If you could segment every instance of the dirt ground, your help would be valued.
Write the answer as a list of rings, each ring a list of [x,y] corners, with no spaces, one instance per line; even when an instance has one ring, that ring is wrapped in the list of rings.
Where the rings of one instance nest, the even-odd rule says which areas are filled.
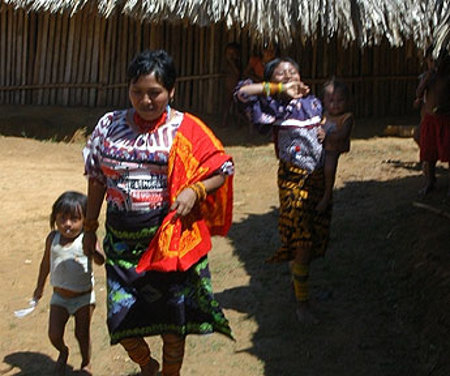
[[[388,124],[411,125],[417,121],[414,117],[405,119],[359,120],[354,133],[351,152],[341,158],[336,186],[331,241],[326,257],[313,263],[311,274],[312,297],[321,324],[305,328],[296,322],[294,311],[295,304],[286,265],[265,265],[263,260],[278,247],[277,217],[276,160],[269,140],[252,132],[245,126],[215,127],[212,119],[207,119],[233,156],[236,163],[234,221],[228,238],[215,238],[210,260],[214,290],[230,321],[236,342],[219,335],[188,337],[183,375],[270,376],[450,376],[449,346],[450,322],[450,219],[415,204],[420,203],[450,213],[450,206],[445,201],[447,186],[444,165],[438,164],[438,188],[425,200],[418,200],[416,193],[422,182],[418,163],[418,150],[411,138],[383,137],[382,132]],[[51,375],[56,354],[47,337],[48,304],[52,289],[47,285],[43,298],[34,312],[22,319],[14,318],[13,311],[26,306],[34,289],[45,238],[49,230],[48,219],[52,202],[66,189],[85,191],[81,153],[84,140],[83,131],[89,132],[104,109],[95,110],[2,106],[0,121],[0,192],[2,196],[0,267],[0,330],[2,337],[0,344],[0,375]],[[127,357],[120,346],[110,346],[105,322],[105,277],[103,268],[95,266],[97,303],[92,328],[93,372],[97,376],[135,375],[138,369]],[[65,337],[71,350],[69,360],[70,368],[79,368],[80,357],[70,320]],[[161,342],[157,337],[149,339],[155,357],[161,359]]]

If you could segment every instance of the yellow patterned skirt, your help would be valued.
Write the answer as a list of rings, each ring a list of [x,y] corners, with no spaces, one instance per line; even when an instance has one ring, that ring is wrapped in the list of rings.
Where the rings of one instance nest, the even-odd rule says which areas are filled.
[[[270,263],[274,263],[293,260],[295,257],[297,248],[311,247],[312,251],[312,258],[316,258],[324,255],[328,243],[331,218],[332,205],[330,204],[326,211],[320,215],[315,209],[322,197],[324,192],[324,181],[323,168],[310,173],[287,162],[280,161],[279,165],[278,176],[279,199],[280,203],[279,214],[279,232],[282,245],[280,249],[271,257],[265,260]]]

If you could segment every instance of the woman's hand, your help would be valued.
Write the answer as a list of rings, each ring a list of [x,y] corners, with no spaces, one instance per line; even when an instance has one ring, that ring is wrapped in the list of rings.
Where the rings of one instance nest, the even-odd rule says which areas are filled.
[[[89,231],[84,233],[83,240],[83,251],[86,256],[91,257],[96,253],[97,236],[95,232],[91,231]]]
[[[287,94],[290,98],[296,99],[301,98],[305,96],[310,92],[310,88],[301,81],[290,81],[284,84],[283,82],[283,92]]]
[[[190,213],[194,205],[197,200],[197,195],[194,190],[188,187],[181,191],[174,202],[170,208],[171,211],[176,210],[175,217],[184,216]]]
[[[104,253],[100,247],[99,243],[97,241],[96,243],[95,250],[93,254],[93,258],[94,262],[98,265],[103,265],[105,261],[105,257]]]
[[[326,210],[328,207],[330,199],[326,197],[323,197],[319,203],[318,203],[316,207],[316,211],[320,214],[323,214]]]

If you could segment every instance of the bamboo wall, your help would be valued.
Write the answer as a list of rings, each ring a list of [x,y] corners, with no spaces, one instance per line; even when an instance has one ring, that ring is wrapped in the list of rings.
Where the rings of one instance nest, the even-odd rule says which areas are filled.
[[[221,111],[223,86],[222,61],[224,47],[228,41],[237,41],[242,46],[242,62],[246,62],[253,48],[246,30],[228,30],[222,23],[205,28],[184,24],[150,24],[141,22],[122,15],[105,19],[86,8],[71,17],[67,14],[29,13],[2,4],[0,8],[0,104],[123,107],[128,106],[126,75],[126,68],[129,61],[137,52],[145,48],[165,48],[174,58],[180,75],[176,89],[175,107],[198,113],[211,114]],[[386,44],[361,50],[354,46],[343,48],[336,38],[326,42],[322,39],[304,44],[297,42],[281,53],[295,58],[300,64],[303,80],[312,86],[314,92],[319,94],[321,85],[326,78],[335,75],[348,81],[354,95],[354,112],[358,117],[402,115],[414,111],[411,107],[418,74],[421,69],[419,55],[411,43],[402,48],[392,49]]]

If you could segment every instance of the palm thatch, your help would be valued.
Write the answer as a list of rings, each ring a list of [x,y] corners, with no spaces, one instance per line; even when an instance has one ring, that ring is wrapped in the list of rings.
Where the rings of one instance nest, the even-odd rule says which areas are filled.
[[[229,29],[246,30],[257,45],[267,41],[272,41],[286,47],[295,40],[305,41],[322,37],[331,38],[337,36],[345,46],[351,43],[356,43],[361,47],[376,45],[385,37],[393,47],[402,46],[406,40],[414,40],[418,48],[425,50],[433,40],[436,54],[442,48],[450,48],[450,2],[445,0],[259,0],[73,0],[6,0],[2,2],[15,7],[40,12],[69,12],[73,14],[86,7],[90,7],[104,17],[108,17],[116,12],[125,14],[139,20],[155,23],[166,21],[174,23],[189,23],[201,26],[224,22]]]

